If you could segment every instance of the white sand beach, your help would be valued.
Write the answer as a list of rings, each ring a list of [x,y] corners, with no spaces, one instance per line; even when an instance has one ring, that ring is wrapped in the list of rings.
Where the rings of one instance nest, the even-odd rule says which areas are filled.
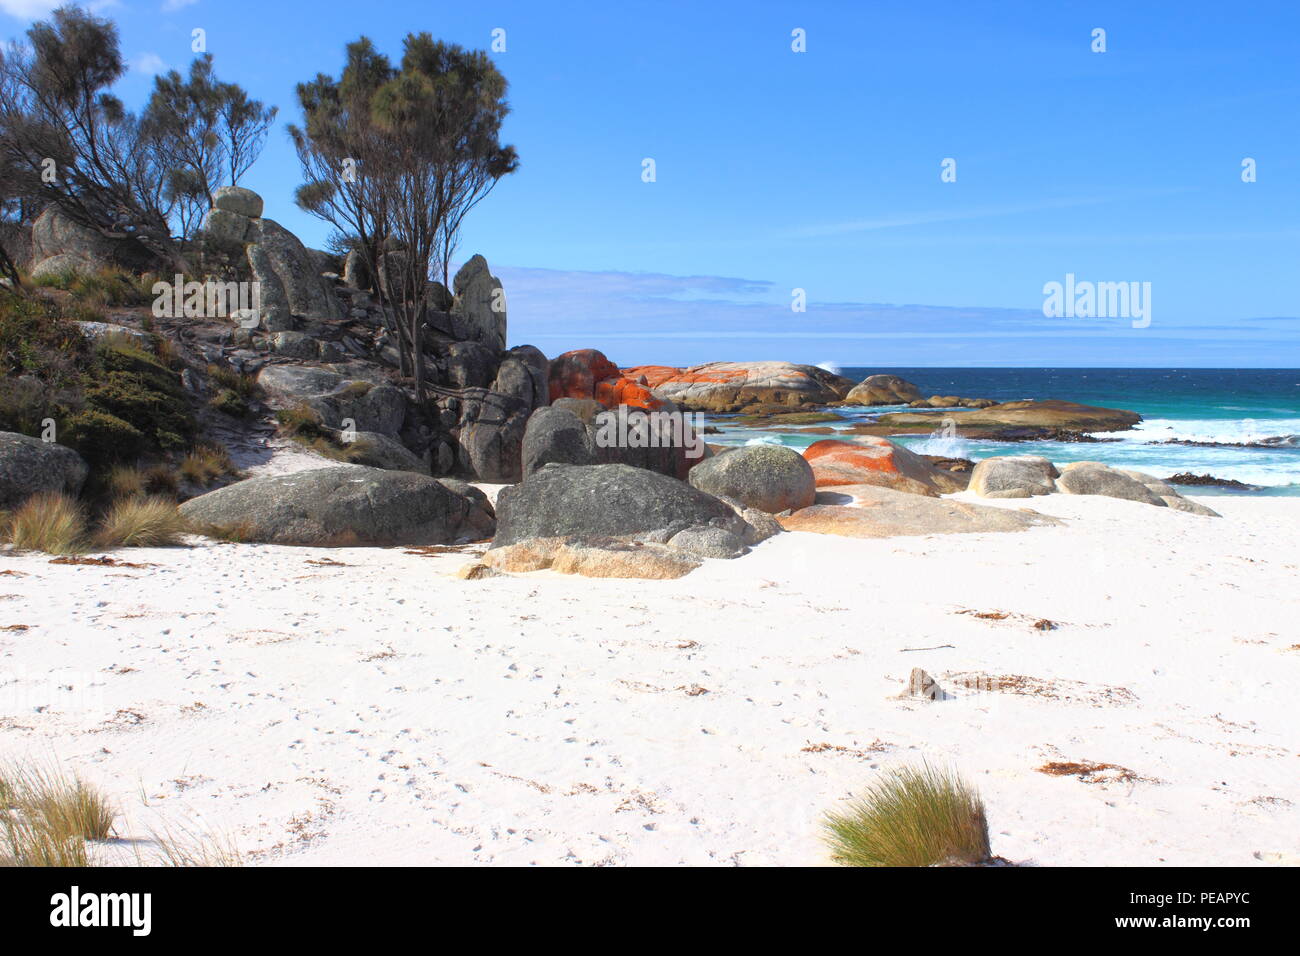
[[[1211,498],[1220,520],[1105,497],[1054,495],[1031,502],[1067,525],[1012,533],[865,540],[783,533],[737,561],[715,560],[678,581],[588,579],[545,572],[467,581],[452,575],[474,552],[424,554],[403,548],[326,550],[194,540],[194,548],[121,550],[113,557],[145,567],[58,566],[47,555],[0,553],[0,757],[58,761],[111,793],[121,810],[114,859],[161,826],[218,834],[236,844],[249,864],[613,864],[826,865],[819,819],[885,767],[924,760],[958,769],[985,797],[994,852],[1014,861],[1039,865],[1236,865],[1300,863],[1300,739],[1292,697],[1300,666],[1300,498]],[[947,699],[897,698],[914,666],[937,677]],[[1048,762],[1113,764],[1082,777],[1039,772]],[[990,691],[957,675],[1015,676]]]

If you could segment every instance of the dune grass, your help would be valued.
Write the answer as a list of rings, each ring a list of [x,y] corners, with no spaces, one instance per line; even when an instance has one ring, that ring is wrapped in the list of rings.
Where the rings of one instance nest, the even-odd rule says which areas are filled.
[[[107,841],[113,836],[118,813],[106,797],[96,788],[54,766],[16,764],[0,767],[0,866],[33,867],[87,867],[109,863],[102,854],[92,854],[93,841]],[[135,842],[135,862],[141,866],[242,866],[243,858],[232,840],[214,837],[186,829],[175,831],[169,828],[149,834],[152,841]],[[152,842],[147,852],[141,848]]]
[[[189,524],[180,513],[174,500],[158,496],[135,496],[118,500],[106,514],[95,536],[95,542],[102,548],[127,547],[165,547],[181,545],[185,534],[189,533]]]
[[[849,866],[929,866],[945,862],[978,863],[990,858],[990,847],[984,806],[978,794],[955,774],[927,766],[895,769],[869,786],[862,796],[850,802],[845,811],[829,813],[823,825],[834,862]]]
[[[87,548],[87,529],[84,511],[74,499],[59,493],[41,493],[31,497],[10,516],[4,535],[15,549],[41,551],[52,554],[66,555],[83,553]]]
[[[117,813],[100,791],[74,776],[39,766],[23,765],[0,769],[0,851],[0,865],[53,867],[90,865],[86,841],[107,840],[111,834]]]

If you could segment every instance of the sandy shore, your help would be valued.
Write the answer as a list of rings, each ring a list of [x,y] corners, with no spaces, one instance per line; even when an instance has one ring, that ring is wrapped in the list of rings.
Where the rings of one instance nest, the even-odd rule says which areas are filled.
[[[47,556],[0,554],[0,629],[0,658],[0,757],[57,759],[114,795],[123,813],[118,834],[135,839],[160,826],[208,830],[231,838],[254,864],[825,864],[818,818],[888,765],[924,759],[958,768],[986,797],[994,852],[1032,864],[1300,864],[1299,736],[1292,697],[1300,669],[1300,499],[1202,499],[1226,515],[1221,521],[1118,500],[1055,495],[1032,503],[1068,525],[1013,534],[859,540],[786,533],[736,561],[714,561],[679,581],[592,580],[544,573],[471,581],[450,576],[468,554],[216,544],[116,553],[141,568],[52,565]],[[896,698],[913,666],[925,667],[951,694],[940,702]],[[1051,761],[1114,764],[1086,779],[1038,772]],[[958,675],[1016,676],[991,690],[964,686]]]

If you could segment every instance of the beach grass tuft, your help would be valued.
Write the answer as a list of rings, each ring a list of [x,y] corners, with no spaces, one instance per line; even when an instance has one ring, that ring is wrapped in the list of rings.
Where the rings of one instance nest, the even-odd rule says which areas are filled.
[[[190,529],[187,521],[180,513],[174,500],[158,496],[141,497],[137,496],[118,500],[106,514],[96,535],[96,543],[102,548],[127,547],[166,547],[179,545]]]
[[[40,493],[28,499],[9,518],[5,536],[16,550],[30,550],[62,555],[84,553],[87,545],[86,538],[87,530],[84,512],[75,500],[65,495],[56,493]]]
[[[928,866],[944,863],[979,863],[991,857],[985,810],[979,795],[955,774],[924,765],[894,769],[869,786],[862,796],[850,802],[845,811],[829,813],[823,825],[834,861],[847,866]]]
[[[98,789],[58,770],[29,765],[14,765],[0,769],[0,803],[4,812],[0,822],[0,864],[15,866],[89,866],[86,840],[100,841],[109,839],[117,813]]]

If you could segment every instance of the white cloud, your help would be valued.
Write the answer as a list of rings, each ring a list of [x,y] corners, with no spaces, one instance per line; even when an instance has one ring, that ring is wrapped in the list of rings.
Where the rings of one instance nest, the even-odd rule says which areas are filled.
[[[147,52],[139,55],[132,60],[132,70],[147,75],[155,75],[167,69],[167,65],[157,53]]]

